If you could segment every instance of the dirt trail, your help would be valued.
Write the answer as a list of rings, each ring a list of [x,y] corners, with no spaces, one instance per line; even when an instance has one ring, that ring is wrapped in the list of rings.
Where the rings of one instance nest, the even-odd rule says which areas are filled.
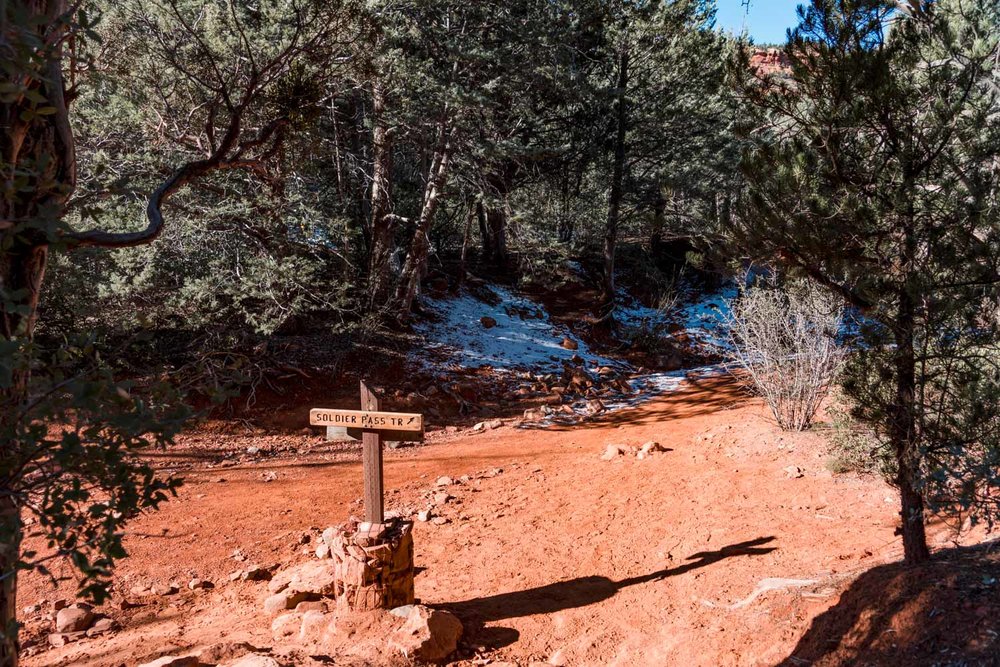
[[[501,466],[503,474],[448,489],[456,498],[441,509],[448,525],[416,524],[417,595],[424,603],[452,609],[468,627],[470,643],[493,659],[525,664],[538,659],[569,665],[766,665],[786,659],[813,618],[831,605],[844,578],[899,556],[894,492],[878,481],[829,474],[822,439],[814,434],[783,435],[767,418],[759,402],[743,399],[730,384],[711,380],[599,422],[565,429],[531,430],[507,427],[482,434],[466,432],[434,437],[423,447],[386,453],[387,508],[423,509],[426,493],[439,475],[459,476]],[[258,611],[267,587],[260,583],[229,582],[229,573],[246,565],[231,558],[237,548],[251,563],[288,564],[307,558],[298,538],[305,532],[338,523],[357,510],[362,481],[355,447],[340,460],[293,460],[189,472],[179,499],[131,524],[125,544],[132,555],[117,570],[118,591],[198,576],[216,583],[216,590],[163,597],[154,606],[110,611],[126,627],[114,636],[71,644],[27,659],[25,665],[131,665],[170,652],[231,639],[272,646],[268,620]],[[610,462],[599,459],[607,443],[639,446],[652,439],[670,450],[644,460],[627,455]],[[21,592],[22,605],[59,596],[40,580],[28,578]],[[940,543],[948,537],[940,526],[932,533]],[[278,475],[272,482],[261,481],[269,471]],[[289,436],[313,443],[314,436]]]

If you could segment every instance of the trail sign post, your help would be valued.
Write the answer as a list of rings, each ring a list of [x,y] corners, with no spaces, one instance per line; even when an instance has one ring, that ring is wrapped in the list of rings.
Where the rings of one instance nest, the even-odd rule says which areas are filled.
[[[377,394],[363,379],[360,383],[361,410],[342,410],[317,408],[310,410],[310,425],[328,427],[328,434],[333,429],[343,429],[347,436],[362,440],[365,520],[371,524],[384,524],[383,463],[382,443],[384,439],[395,441],[406,441],[421,440],[423,436],[423,418],[422,414],[384,412],[380,411],[381,401]]]

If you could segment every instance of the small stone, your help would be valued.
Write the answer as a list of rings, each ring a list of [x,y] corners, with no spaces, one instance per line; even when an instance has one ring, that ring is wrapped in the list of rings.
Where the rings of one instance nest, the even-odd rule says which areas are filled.
[[[436,486],[440,487],[452,485],[454,483],[452,478],[448,476],[443,476],[438,478],[435,484]]]
[[[52,610],[56,612],[69,606],[69,604],[65,599],[55,600],[52,604]]]
[[[244,576],[244,571],[237,570],[233,572],[229,575],[229,581],[234,582],[239,580]]]
[[[302,614],[295,612],[280,615],[272,621],[271,629],[273,638],[277,640],[285,640],[299,634],[301,628]]]
[[[802,469],[797,466],[792,465],[784,468],[785,475],[789,478],[802,478],[804,475]]]
[[[295,608],[300,602],[304,602],[310,598],[310,594],[306,592],[298,592],[282,591],[282,592],[272,595],[265,599],[264,606],[264,611],[269,614],[277,614],[283,611]]]
[[[439,492],[434,495],[434,500],[435,504],[440,505],[446,504],[450,500],[454,497],[446,492]]]
[[[328,611],[326,603],[320,600],[307,600],[297,604],[294,609],[295,612],[303,614],[310,611],[317,611],[324,612]]]
[[[198,667],[200,661],[198,657],[194,656],[164,656],[153,661],[139,665],[137,667]]]
[[[272,577],[271,571],[266,568],[259,566],[253,566],[242,573],[241,578],[245,581],[269,581]]]
[[[105,617],[97,620],[86,633],[88,637],[94,637],[112,631],[117,630],[119,626],[117,622],[110,618]]]
[[[560,344],[564,349],[575,351],[579,349],[579,344],[574,340],[568,337],[564,337],[564,338]]]
[[[281,667],[280,663],[272,657],[266,655],[254,653],[245,656],[234,662],[230,663],[226,667]]]
[[[487,329],[490,329],[497,326],[497,322],[495,318],[486,316],[480,318],[480,322],[483,327]]]
[[[316,557],[320,559],[324,559],[330,556],[330,549],[329,545],[322,541],[316,547],[314,552]]]
[[[605,405],[598,399],[591,399],[586,401],[585,410],[589,415],[594,416],[603,413],[606,409]]]
[[[259,453],[260,452],[260,448],[256,446],[250,446],[246,448],[246,453],[249,455],[255,455]]]
[[[499,419],[495,419],[485,422],[485,427],[490,430],[494,430],[503,427],[503,421]]]
[[[173,583],[169,583],[162,591],[161,595],[166,596],[170,596],[175,594],[179,592],[179,586]]]
[[[199,662],[208,665],[213,665],[245,656],[246,654],[256,652],[257,648],[245,642],[221,642],[212,645],[201,651],[198,655]]]
[[[431,519],[432,515],[430,510],[424,510],[419,512],[418,512],[416,516],[418,521],[422,522],[426,522]]]
[[[78,632],[58,633],[53,633],[48,635],[48,641],[51,646],[56,647],[60,647],[66,644],[80,639],[86,636],[86,632],[82,631],[76,631]]]
[[[609,444],[600,458],[603,461],[610,461],[620,456],[624,453],[622,446],[613,444]]]
[[[431,519],[431,523],[435,525],[444,525],[450,523],[450,521],[447,517],[437,516]]]
[[[190,590],[202,590],[214,588],[213,584],[209,581],[198,578],[192,578],[187,585]]]
[[[94,615],[90,606],[82,603],[78,603],[61,609],[57,612],[55,626],[57,633],[71,633],[84,631],[89,628],[94,619]]]

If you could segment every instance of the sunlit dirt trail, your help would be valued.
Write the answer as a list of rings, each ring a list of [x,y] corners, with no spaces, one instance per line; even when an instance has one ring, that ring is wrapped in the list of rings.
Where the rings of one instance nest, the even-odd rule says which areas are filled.
[[[387,509],[422,510],[436,479],[502,468],[501,474],[448,488],[454,498],[437,510],[449,524],[416,524],[417,596],[426,604],[450,609],[464,621],[470,646],[493,659],[528,665],[532,660],[571,665],[773,665],[788,656],[814,616],[836,602],[836,589],[845,577],[899,556],[895,493],[880,481],[830,474],[823,439],[815,434],[784,434],[773,425],[759,402],[743,398],[731,384],[714,379],[591,424],[547,430],[504,428],[481,434],[439,434],[422,447],[386,453]],[[127,665],[227,639],[273,647],[268,620],[260,611],[265,584],[229,581],[229,574],[246,563],[288,564],[308,558],[299,537],[357,513],[362,477],[354,449],[341,460],[311,460],[306,456],[227,468],[191,469],[179,498],[130,525],[126,543],[131,555],[118,568],[116,590],[127,597],[133,586],[184,582],[194,575],[216,583],[214,591],[179,593],[130,610],[109,609],[125,628],[114,636],[86,640],[28,658],[26,665]],[[641,460],[629,454],[608,462],[600,458],[607,444],[639,445],[654,439],[669,450]],[[39,578],[28,578],[21,592],[22,605],[60,596]],[[763,584],[778,579],[794,580],[794,585]],[[178,459],[197,453],[181,447]],[[316,436],[293,436],[315,442]]]

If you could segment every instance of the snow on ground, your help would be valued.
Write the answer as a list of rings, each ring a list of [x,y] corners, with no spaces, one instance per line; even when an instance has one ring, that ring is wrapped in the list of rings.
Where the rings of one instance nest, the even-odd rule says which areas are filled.
[[[442,359],[461,368],[489,367],[500,372],[529,370],[539,373],[561,370],[563,362],[578,354],[590,366],[610,366],[629,371],[628,364],[595,353],[566,327],[553,323],[542,305],[496,285],[490,288],[499,298],[499,303],[492,305],[468,293],[449,298],[425,301],[424,305],[435,317],[418,325],[417,330],[427,341],[419,362],[439,369]],[[725,319],[728,314],[728,301],[737,295],[737,287],[727,286],[665,313],[625,297],[615,316],[627,326],[646,326],[659,329],[669,323],[679,323],[682,331],[696,342],[725,350],[729,345]],[[677,390],[688,376],[708,377],[725,373],[723,364],[668,372],[659,372],[635,376],[629,381],[634,392],[603,400],[607,412],[634,407],[659,395]],[[576,421],[589,413],[586,399],[571,404],[576,415],[555,414],[529,426],[535,428]],[[564,337],[577,343],[576,351],[562,347]],[[488,329],[482,322],[483,318],[492,318],[498,324]]]
[[[619,305],[616,309],[615,315],[619,322],[628,327],[639,328],[645,327],[654,329],[663,327],[669,323],[677,323],[681,328],[675,333],[683,333],[696,342],[716,348],[720,351],[727,351],[731,347],[727,322],[730,315],[729,302],[738,296],[738,288],[731,283],[717,290],[682,301],[680,305],[664,311],[646,306],[623,291],[619,295]]]
[[[627,367],[624,363],[591,352],[586,344],[566,328],[552,323],[547,313],[540,304],[515,294],[506,288],[493,285],[490,289],[501,299],[497,305],[491,305],[467,293],[451,298],[425,302],[438,321],[429,321],[418,325],[417,330],[427,338],[430,358],[425,357],[423,362],[438,365],[441,353],[451,362],[465,368],[491,367],[498,371],[530,370],[541,371],[561,370],[563,361],[577,355],[585,359],[588,365]],[[576,350],[566,349],[560,344],[568,337],[578,345]],[[493,318],[498,324],[491,328],[484,327],[482,318]]]

